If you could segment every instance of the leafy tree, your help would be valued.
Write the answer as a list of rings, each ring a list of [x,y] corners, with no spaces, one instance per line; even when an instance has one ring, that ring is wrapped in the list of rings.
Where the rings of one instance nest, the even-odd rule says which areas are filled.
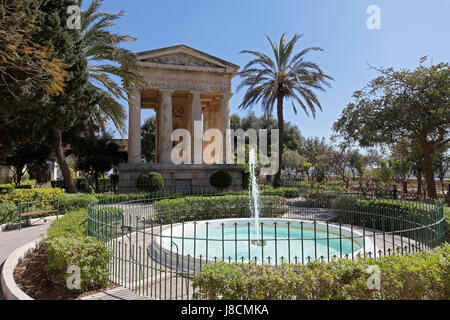
[[[332,153],[332,168],[333,172],[339,176],[343,181],[345,184],[345,186],[348,190],[349,186],[350,178],[348,173],[347,172],[347,168],[348,168],[351,156],[343,150],[334,150]]]
[[[303,163],[303,166],[300,167],[300,171],[302,175],[302,177],[305,173],[309,182],[310,181],[310,177],[309,173],[312,166],[312,163],[306,161],[306,162]]]
[[[2,100],[14,99],[18,96],[32,90],[44,90],[50,94],[62,94],[65,83],[64,78],[67,74],[65,69],[68,67],[63,60],[54,56],[54,52],[34,41],[32,35],[38,26],[37,23],[38,17],[36,12],[27,9],[27,5],[32,2],[27,0],[21,1],[4,0],[0,2],[0,37],[0,89]],[[9,120],[13,122],[18,120],[16,117]]]
[[[233,114],[232,114],[230,118],[230,128],[234,130],[241,129],[242,127],[242,121],[239,115]]]
[[[26,142],[22,143],[17,143],[6,153],[0,154],[0,165],[11,167],[13,175],[13,181],[16,187],[21,185],[22,178],[26,171],[27,167],[34,167],[34,168],[45,165],[46,160],[50,157],[51,151],[51,144],[46,141],[39,144]]]
[[[382,160],[380,163],[380,167],[373,170],[375,182],[376,181],[384,182],[385,186],[390,187],[394,176],[394,166],[392,158],[387,160]]]
[[[300,148],[300,154],[306,158],[307,162],[311,164],[312,172],[312,176],[310,177],[308,173],[308,179],[313,178],[317,178],[317,175],[330,173],[332,166],[332,146],[327,144],[324,138],[320,139],[316,137],[317,138],[309,138],[304,140]]]
[[[102,1],[94,0],[86,11],[82,13],[82,30],[69,30],[66,25],[68,5],[81,5],[82,1],[66,0],[27,0],[27,10],[37,17],[36,26],[31,35],[33,40],[41,46],[53,52],[54,56],[63,60],[69,66],[66,70],[64,93],[57,96],[49,94],[43,90],[35,90],[28,95],[21,95],[14,104],[8,104],[9,114],[14,114],[20,118],[20,123],[13,126],[0,126],[0,133],[6,131],[17,140],[23,138],[29,141],[42,141],[42,137],[51,134],[53,141],[53,149],[69,191],[74,193],[76,189],[63,153],[64,143],[63,134],[81,123],[104,121],[103,114],[113,121],[121,133],[124,127],[125,111],[118,101],[119,98],[125,98],[125,89],[114,77],[122,77],[126,85],[140,84],[140,77],[137,72],[137,58],[131,52],[120,47],[123,42],[134,40],[130,37],[118,35],[110,31],[109,27],[113,26],[115,20],[123,16],[123,12],[112,14],[98,11]],[[7,149],[10,141],[1,139],[1,149]],[[23,132],[22,127],[33,128],[29,131]]]
[[[397,141],[404,139],[418,145],[423,155],[423,168],[426,180],[428,197],[437,198],[432,161],[433,156],[450,143],[450,117],[449,106],[450,82],[450,69],[448,63],[440,63],[427,67],[421,64],[414,70],[395,70],[391,68],[377,69],[381,75],[374,79],[363,89],[355,92],[353,96],[355,101],[347,106],[334,126],[334,130],[340,134],[344,140],[357,142],[363,147],[369,147],[378,144],[392,145]]]
[[[447,172],[450,168],[450,155],[444,152],[440,152],[434,157],[433,162],[434,171],[437,172],[438,177],[440,181],[442,193],[445,195],[445,190],[444,179]]]
[[[392,157],[394,160],[394,176],[397,183],[401,183],[403,187],[403,191],[406,195],[408,192],[408,180],[410,176],[413,172],[414,164],[414,156],[412,147],[409,142],[404,140],[401,140],[392,146]]]
[[[141,129],[142,156],[145,158],[148,163],[155,162],[156,160],[155,148],[156,130],[156,118],[153,116],[146,120]]]
[[[303,167],[304,163],[304,158],[300,156],[300,154],[296,151],[288,149],[284,149],[283,160],[283,166],[288,173],[291,177],[299,172],[300,172],[300,168]]]
[[[281,186],[281,176],[284,135],[284,100],[291,101],[294,112],[298,113],[295,105],[299,105],[308,115],[308,109],[315,116],[316,108],[321,109],[321,105],[313,90],[324,90],[324,86],[329,86],[328,80],[333,79],[321,70],[318,65],[303,58],[309,51],[322,51],[321,48],[313,47],[305,49],[295,54],[293,50],[296,43],[301,36],[296,35],[286,44],[283,34],[278,44],[267,38],[271,45],[275,61],[264,53],[248,50],[241,51],[252,55],[256,58],[250,62],[238,73],[243,79],[237,90],[247,86],[246,93],[242,102],[239,107],[246,109],[260,102],[265,114],[272,114],[276,102],[278,126],[280,143],[278,152],[279,156],[279,169],[273,181],[275,187]]]
[[[406,195],[408,192],[408,180],[412,172],[412,168],[414,163],[411,160],[407,159],[402,159],[400,160],[394,160],[393,163],[393,167],[394,179],[397,183],[401,183],[402,185],[403,191]]]
[[[348,166],[352,173],[352,180],[355,181],[356,177],[356,173],[358,172],[358,168],[361,168],[364,162],[364,156],[357,150],[350,150],[348,153]]]
[[[106,173],[127,159],[127,153],[121,150],[120,145],[114,143],[109,135],[99,137],[93,136],[81,137],[74,141],[71,146],[70,150],[66,151],[66,155],[74,155],[76,158],[75,165],[76,169],[82,171],[88,180],[94,185],[97,192],[99,191],[99,177],[101,176],[105,178]]]

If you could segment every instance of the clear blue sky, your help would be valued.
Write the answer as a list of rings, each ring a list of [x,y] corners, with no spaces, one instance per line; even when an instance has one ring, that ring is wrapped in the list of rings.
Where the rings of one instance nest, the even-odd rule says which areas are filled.
[[[326,51],[309,54],[309,59],[318,63],[324,71],[335,78],[332,89],[318,94],[324,110],[314,120],[301,113],[295,115],[289,106],[285,112],[285,119],[296,123],[305,137],[316,136],[329,138],[332,125],[345,105],[350,102],[352,93],[361,88],[377,74],[369,69],[367,63],[373,66],[387,66],[413,68],[418,65],[420,57],[427,55],[435,62],[448,61],[450,49],[450,0],[338,0],[166,0],[162,1],[144,0],[121,1],[105,0],[103,10],[113,12],[123,9],[127,16],[118,21],[115,31],[135,36],[139,40],[126,46],[136,52],[180,44],[184,44],[244,67],[251,57],[238,53],[245,48],[271,53],[265,34],[276,40],[285,32],[289,39],[294,33],[305,34],[298,44],[298,49],[313,46],[321,46]],[[378,5],[381,10],[381,30],[369,30],[366,26],[368,5]],[[243,115],[247,113],[237,108],[245,91],[235,92],[240,79],[235,78],[233,82],[234,95],[231,101],[231,112]],[[142,122],[151,115],[151,111],[142,111]],[[256,114],[261,114],[260,106],[255,106]]]

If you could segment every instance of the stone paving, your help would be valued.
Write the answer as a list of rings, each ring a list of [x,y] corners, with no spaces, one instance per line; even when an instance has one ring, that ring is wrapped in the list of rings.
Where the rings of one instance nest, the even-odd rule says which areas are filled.
[[[29,227],[23,227],[22,230],[18,230],[16,226],[11,225],[7,231],[0,232],[0,272],[3,264],[11,253],[18,248],[46,234],[47,230],[52,222],[56,218],[52,217],[44,219],[34,219]],[[140,296],[123,287],[119,287],[106,291],[100,292],[94,295],[82,298],[81,300],[148,300],[148,297]],[[0,300],[4,300],[1,288],[0,289]]]
[[[19,230],[13,226],[10,227],[10,230],[0,232],[0,269],[3,265],[3,264],[11,253],[18,248],[46,234],[46,232],[49,227],[51,222],[55,218],[49,218],[45,219],[40,219],[36,221],[32,222],[31,226],[22,228],[22,230]],[[4,298],[0,289],[0,300],[3,300]]]

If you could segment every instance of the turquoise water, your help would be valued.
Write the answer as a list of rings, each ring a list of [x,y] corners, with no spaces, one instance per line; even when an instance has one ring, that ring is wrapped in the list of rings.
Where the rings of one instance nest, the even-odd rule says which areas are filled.
[[[302,232],[301,228],[291,226],[288,231],[287,225],[277,226],[276,231],[274,225],[263,225],[258,236],[255,225],[250,226],[250,233],[248,225],[224,226],[217,225],[209,228],[207,237],[206,230],[196,232],[194,241],[194,233],[185,233],[184,239],[173,239],[179,249],[180,254],[210,259],[214,259],[230,261],[248,261],[256,258],[258,262],[262,261],[275,263],[275,260],[284,261],[299,262],[323,258],[325,259],[357,252],[362,247],[357,243],[346,238],[344,232],[339,240],[339,234],[329,233],[327,242],[327,232],[311,229],[310,225],[304,227]],[[264,246],[257,245],[251,241],[264,239]],[[358,240],[358,235],[353,238]]]

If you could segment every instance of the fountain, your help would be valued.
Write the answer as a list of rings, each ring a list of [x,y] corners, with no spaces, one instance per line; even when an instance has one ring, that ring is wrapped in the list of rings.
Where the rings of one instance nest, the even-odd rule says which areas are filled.
[[[204,263],[220,260],[231,262],[237,262],[254,261],[258,263],[301,262],[327,257],[352,255],[365,250],[374,251],[372,242],[357,231],[342,226],[330,225],[321,222],[271,217],[261,217],[260,196],[256,171],[257,167],[257,154],[255,149],[251,149],[249,156],[250,183],[249,188],[249,218],[220,218],[211,220],[183,222],[164,226],[155,237],[152,248],[155,259],[164,257],[163,261],[182,261],[183,268],[192,269],[200,268]]]
[[[256,153],[256,149],[252,148],[249,154],[249,168],[250,174],[249,195],[249,204],[251,215],[254,219],[254,222],[257,235],[257,239],[250,241],[254,245],[261,246],[265,246],[266,241],[260,239],[259,221],[260,207],[259,208],[260,201],[258,184],[256,175],[257,159]]]

